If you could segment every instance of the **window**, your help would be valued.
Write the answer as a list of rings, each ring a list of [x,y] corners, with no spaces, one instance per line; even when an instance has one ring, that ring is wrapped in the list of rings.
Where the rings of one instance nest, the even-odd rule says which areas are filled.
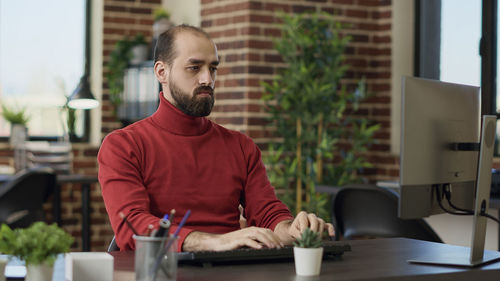
[[[482,94],[481,101],[481,108],[482,114],[495,114],[499,117],[500,100],[497,96],[497,61],[499,50],[497,46],[498,17],[497,0],[416,0],[416,45],[415,76],[437,79],[450,82],[480,86]],[[495,151],[496,156],[499,156],[500,149],[497,143]],[[500,135],[500,123],[497,123],[497,135]]]
[[[0,103],[15,108],[25,108],[31,118],[28,124],[29,136],[40,137],[61,136],[67,132],[67,127],[66,123],[67,115],[63,108],[67,98],[76,87],[84,71],[85,23],[85,0],[14,0],[0,0]],[[81,136],[84,132],[84,112],[77,112],[77,134]],[[0,117],[0,136],[8,136],[10,126],[4,119]]]

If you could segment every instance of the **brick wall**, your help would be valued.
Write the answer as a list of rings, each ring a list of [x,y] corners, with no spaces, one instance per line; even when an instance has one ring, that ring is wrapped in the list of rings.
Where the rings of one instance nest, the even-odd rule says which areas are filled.
[[[277,52],[272,49],[272,38],[279,35],[278,23],[275,15],[277,11],[298,12],[309,10],[325,11],[336,15],[337,20],[351,25],[346,31],[354,39],[349,46],[346,62],[353,66],[344,83],[353,83],[361,77],[367,77],[368,89],[373,95],[364,103],[356,114],[382,124],[382,128],[376,135],[377,143],[372,148],[368,156],[375,167],[364,172],[371,181],[393,179],[398,176],[398,167],[397,158],[390,155],[390,108],[391,2],[382,0],[324,0],[306,1],[284,0],[256,1],[240,0],[201,0],[202,27],[211,34],[218,47],[221,60],[216,87],[216,105],[211,117],[215,121],[229,128],[244,132],[261,145],[270,139],[263,125],[266,114],[259,99],[262,92],[259,81],[269,81],[279,68],[284,66]],[[105,67],[115,43],[126,35],[132,36],[140,32],[151,41],[152,10],[162,4],[160,0],[104,0],[103,49],[103,63]],[[104,251],[113,235],[103,203],[99,185],[93,185],[91,193],[91,246],[93,251]],[[80,206],[81,194],[79,185],[64,185],[62,189],[62,212],[63,228],[71,233],[76,239],[73,250],[81,250],[81,223]],[[74,159],[73,170],[77,173],[97,175],[96,157],[98,148],[83,144],[73,144]],[[102,136],[121,126],[113,114],[113,108],[110,102],[106,82],[104,78],[102,104]],[[0,144],[0,164],[13,164],[13,152],[7,144]],[[104,66],[103,78],[107,71]]]

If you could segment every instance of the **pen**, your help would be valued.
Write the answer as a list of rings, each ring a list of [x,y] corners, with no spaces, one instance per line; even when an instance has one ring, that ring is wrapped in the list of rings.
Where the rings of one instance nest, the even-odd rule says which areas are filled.
[[[122,212],[120,212],[119,215],[126,224],[132,231],[135,235],[139,236],[138,232],[136,230],[128,220],[124,213]]]
[[[155,235],[155,237],[161,237],[168,236],[168,231],[171,225],[171,223],[168,219],[168,214],[165,214],[164,218],[159,220],[159,228]]]
[[[158,268],[160,265],[164,255],[166,254],[174,241],[174,239],[170,239],[172,240],[169,240],[167,245],[165,248],[161,247],[156,258],[156,259],[155,263],[152,269],[152,280],[155,281],[157,274]],[[172,237],[173,238],[177,238],[178,234],[188,218],[190,216],[191,210],[188,210],[182,219]],[[170,217],[171,219],[172,217],[172,212]],[[168,271],[167,274],[168,276]]]

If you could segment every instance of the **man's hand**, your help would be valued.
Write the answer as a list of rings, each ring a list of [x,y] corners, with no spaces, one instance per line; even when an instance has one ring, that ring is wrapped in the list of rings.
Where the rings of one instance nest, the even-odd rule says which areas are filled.
[[[307,228],[309,228],[312,230],[321,234],[326,230],[329,236],[333,237],[335,235],[333,225],[330,223],[326,223],[323,219],[319,218],[314,214],[301,211],[295,218],[293,221],[283,221],[279,223],[276,227],[274,231],[285,244],[290,244],[294,241],[301,236],[302,232]]]
[[[244,247],[248,247],[258,249],[265,247],[271,248],[282,247],[283,245],[278,236],[270,229],[255,227],[249,227],[224,234],[212,234],[201,232],[191,232],[184,241],[182,248],[183,251],[219,251],[230,250]]]

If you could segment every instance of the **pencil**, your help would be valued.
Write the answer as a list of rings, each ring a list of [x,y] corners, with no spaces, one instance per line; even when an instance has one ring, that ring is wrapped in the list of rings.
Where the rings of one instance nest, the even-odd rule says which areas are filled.
[[[119,215],[126,224],[132,231],[135,235],[139,236],[138,232],[136,230],[131,224],[128,220],[124,213],[122,212],[120,212]]]

